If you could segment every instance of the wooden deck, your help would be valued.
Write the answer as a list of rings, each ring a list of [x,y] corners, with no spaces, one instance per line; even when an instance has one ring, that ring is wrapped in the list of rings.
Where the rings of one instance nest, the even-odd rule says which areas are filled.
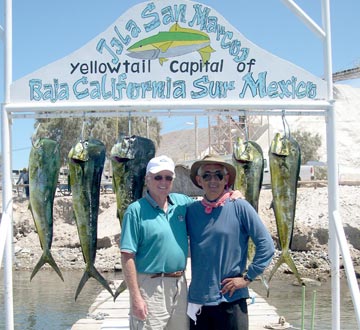
[[[129,313],[129,291],[127,290],[122,293],[114,302],[112,297],[107,290],[103,290],[97,297],[89,309],[89,313],[88,317],[77,321],[72,327],[71,330],[110,330],[129,329],[128,315]],[[249,313],[249,330],[256,330],[265,329],[265,325],[273,324],[278,322],[279,317],[277,313],[276,308],[268,304],[265,299],[255,293],[254,291],[250,290],[250,293],[253,298],[249,303],[248,309]],[[190,272],[189,267],[186,272],[189,284],[190,281]],[[120,286],[121,281],[116,281],[115,286],[116,287]]]

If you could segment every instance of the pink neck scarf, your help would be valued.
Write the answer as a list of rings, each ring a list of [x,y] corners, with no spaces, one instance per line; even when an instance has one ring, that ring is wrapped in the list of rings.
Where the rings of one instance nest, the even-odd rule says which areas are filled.
[[[227,198],[229,198],[232,194],[232,192],[227,192],[223,194],[223,195],[220,199],[215,202],[210,202],[206,200],[205,195],[201,202],[202,204],[205,208],[205,212],[206,214],[210,214],[211,213],[213,208],[216,208],[220,206],[223,206]]]

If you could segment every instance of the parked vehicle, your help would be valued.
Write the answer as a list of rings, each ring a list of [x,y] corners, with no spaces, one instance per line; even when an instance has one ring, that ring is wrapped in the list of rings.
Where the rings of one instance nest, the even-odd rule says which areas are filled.
[[[307,165],[301,165],[300,170],[299,177],[299,181],[310,181],[315,179],[315,172],[314,167],[315,166],[306,164]],[[263,182],[263,186],[270,186],[271,184],[269,161],[267,157],[265,158],[264,159],[264,171]]]

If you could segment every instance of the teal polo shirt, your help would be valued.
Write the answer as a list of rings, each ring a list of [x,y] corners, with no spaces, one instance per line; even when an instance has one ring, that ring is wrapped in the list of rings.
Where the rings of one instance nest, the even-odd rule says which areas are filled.
[[[135,262],[137,271],[141,273],[150,273],[173,272],[185,269],[188,252],[188,242],[186,224],[186,209],[194,200],[186,195],[173,193],[168,196],[168,209],[166,213],[161,209],[147,192],[146,196],[130,204],[124,215],[122,226],[120,245],[120,251],[135,254]]]

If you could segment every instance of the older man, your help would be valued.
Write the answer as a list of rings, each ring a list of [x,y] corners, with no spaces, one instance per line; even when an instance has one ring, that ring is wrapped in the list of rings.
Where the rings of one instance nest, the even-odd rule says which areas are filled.
[[[123,219],[120,248],[122,264],[126,283],[129,289],[131,305],[130,310],[130,329],[175,330],[188,329],[189,323],[186,313],[187,299],[187,285],[184,273],[188,252],[188,242],[185,217],[187,205],[192,203],[193,199],[181,194],[170,193],[175,175],[174,164],[172,160],[164,155],[151,159],[147,166],[145,179],[147,191],[145,196],[130,205],[126,211]]]
[[[191,168],[191,178],[194,184],[204,190],[203,200],[194,203],[188,207],[186,218],[190,243],[192,274],[188,297],[189,301],[188,313],[191,318],[190,323],[190,329],[213,330],[244,330],[248,329],[247,297],[249,297],[248,286],[257,276],[261,274],[270,262],[274,253],[274,245],[271,237],[255,210],[247,201],[240,199],[234,201],[229,198],[231,193],[227,190],[234,182],[236,174],[235,168],[218,157],[209,155],[193,164]],[[256,252],[251,264],[246,268],[248,244],[249,236],[255,244]]]

